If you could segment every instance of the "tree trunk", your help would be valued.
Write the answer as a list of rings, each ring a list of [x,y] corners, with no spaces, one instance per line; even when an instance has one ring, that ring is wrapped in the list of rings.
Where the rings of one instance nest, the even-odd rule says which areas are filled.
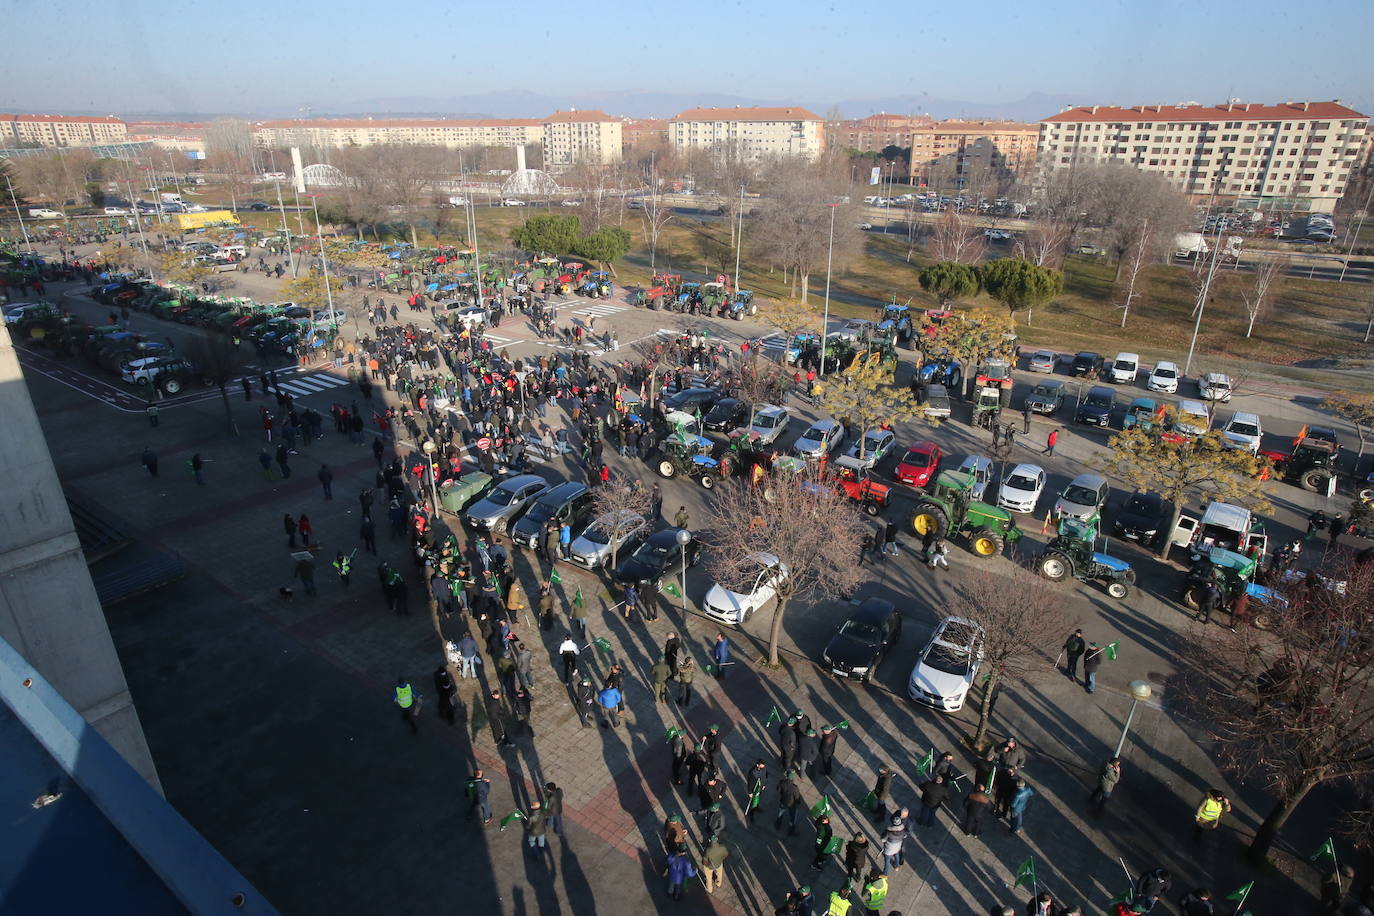
[[[1161,545],[1156,549],[1161,559],[1167,561],[1170,553],[1172,537],[1183,511],[1183,496],[1173,499],[1174,507],[1168,527],[1165,532]]]
[[[779,594],[777,599],[774,616],[770,628],[768,654],[768,667],[776,669],[779,665],[778,648],[782,632],[782,623],[790,598],[783,594]]]
[[[809,273],[805,272],[800,272],[800,298],[803,303],[809,303]]]
[[[1257,312],[1252,312],[1249,317],[1246,336],[1247,339],[1251,338],[1255,321],[1257,317]]]
[[[1319,780],[1309,777],[1287,797],[1281,796],[1260,826],[1246,853],[1255,861],[1262,862],[1266,857],[1278,833],[1291,815],[1309,792],[1318,784]]]
[[[416,227],[415,223],[412,220],[409,224],[412,247],[415,249],[419,249]]]
[[[1000,675],[994,670],[989,670],[989,680],[985,683],[982,699],[979,710],[979,720],[973,740],[973,748],[982,748],[987,738],[993,703],[997,690],[1000,686]]]

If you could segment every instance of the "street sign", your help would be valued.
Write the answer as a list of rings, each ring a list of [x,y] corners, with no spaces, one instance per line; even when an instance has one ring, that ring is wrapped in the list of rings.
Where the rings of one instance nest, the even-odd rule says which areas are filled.
[[[879,185],[881,178],[881,167],[873,167],[871,170],[869,185]]]
[[[476,445],[479,450],[485,450],[491,447],[491,438],[483,436],[477,440]]]

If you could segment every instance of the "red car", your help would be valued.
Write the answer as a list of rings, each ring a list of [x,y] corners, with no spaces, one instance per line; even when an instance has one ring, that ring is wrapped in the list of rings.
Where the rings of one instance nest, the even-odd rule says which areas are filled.
[[[937,473],[944,454],[941,448],[933,442],[926,441],[910,445],[895,468],[895,477],[899,482],[923,489]]]

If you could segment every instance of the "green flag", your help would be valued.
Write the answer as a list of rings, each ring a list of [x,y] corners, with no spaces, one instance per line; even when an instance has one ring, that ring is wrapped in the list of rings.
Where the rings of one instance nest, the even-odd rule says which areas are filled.
[[[580,585],[576,592],[572,602],[577,608],[582,609],[584,608],[584,601]]]
[[[613,652],[612,647],[608,639],[603,636],[598,636],[593,641],[593,645],[604,654],[609,655]]]
[[[1109,904],[1120,903],[1129,904],[1133,902],[1134,896],[1133,890],[1128,888],[1126,891],[1112,898],[1108,902]]]
[[[827,843],[823,850],[823,854],[828,855],[832,855],[838,852],[841,848],[843,844],[843,838],[837,835],[832,837]]]
[[[516,809],[499,821],[499,826],[502,831],[512,822],[525,819],[525,815],[520,810]]]
[[[813,820],[822,816],[830,814],[830,805],[828,796],[823,795],[810,809],[810,815]]]
[[[781,722],[781,718],[778,710],[775,704],[765,722],[765,727],[771,726],[774,722]]]
[[[923,776],[927,775],[930,771],[934,764],[935,760],[933,749],[928,752],[929,753],[916,764],[916,770],[918,775]]]
[[[1315,864],[1319,863],[1324,859],[1328,859],[1334,867],[1337,861],[1333,839],[1328,837],[1320,848],[1309,857],[1309,861]]]
[[[664,585],[663,590],[674,597],[679,599],[683,596],[675,583],[670,581]]]
[[[550,573],[548,581],[552,584],[559,584],[563,581],[556,568],[554,568]]]
[[[1107,659],[1113,661],[1117,660],[1118,656],[1119,640],[1110,643],[1102,650]]]
[[[834,728],[847,730],[851,726],[847,719],[845,719],[835,724]]]
[[[1033,859],[1029,858],[1022,863],[1018,867],[1013,887],[1024,885],[1034,887],[1036,883],[1036,879]]]
[[[676,737],[683,734],[683,730],[669,725],[665,732],[665,740],[670,742]]]
[[[708,663],[705,667],[705,671],[708,676],[715,676],[717,669],[715,665]]]
[[[761,787],[751,794],[748,805],[748,810],[753,810],[759,808],[761,804]]]
[[[1248,896],[1255,882],[1251,881],[1226,896],[1225,900],[1242,901]]]

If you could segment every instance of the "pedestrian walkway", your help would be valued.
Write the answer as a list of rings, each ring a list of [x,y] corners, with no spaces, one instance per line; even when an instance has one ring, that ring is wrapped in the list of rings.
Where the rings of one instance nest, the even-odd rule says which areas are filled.
[[[319,372],[293,378],[285,381],[279,380],[277,386],[283,391],[297,397],[302,397],[349,385],[349,380],[324,372]]]
[[[598,318],[613,315],[627,310],[626,306],[619,306],[607,304],[594,305],[573,311],[573,315],[584,317]]]

